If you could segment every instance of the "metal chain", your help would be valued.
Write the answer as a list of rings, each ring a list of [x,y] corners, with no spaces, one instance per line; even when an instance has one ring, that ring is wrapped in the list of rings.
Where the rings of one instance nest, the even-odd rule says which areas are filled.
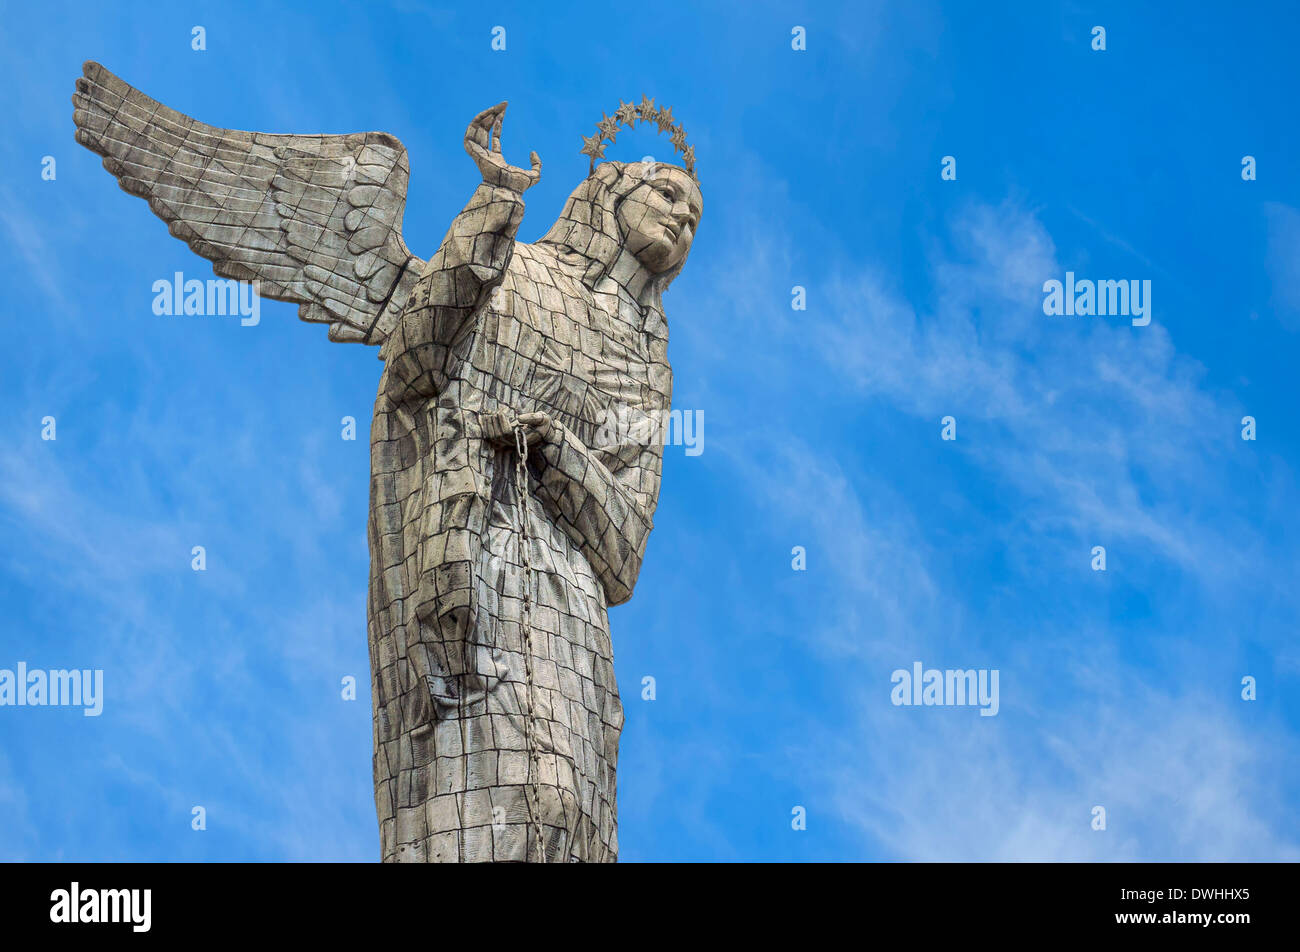
[[[530,789],[525,795],[538,849],[538,862],[546,862],[540,815],[540,761],[536,740],[536,703],[531,621],[531,583],[532,579],[531,550],[528,531],[528,483],[527,460],[528,455],[527,426],[513,427],[517,453],[516,464],[517,503],[520,521],[519,541],[522,571],[522,603],[521,628],[527,686],[527,704],[525,736],[529,759]]]

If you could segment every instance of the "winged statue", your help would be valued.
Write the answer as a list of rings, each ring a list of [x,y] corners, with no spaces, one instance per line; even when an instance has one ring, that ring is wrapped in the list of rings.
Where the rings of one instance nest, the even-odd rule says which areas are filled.
[[[259,295],[297,304],[302,320],[328,325],[329,340],[376,345],[383,362],[371,430],[368,627],[374,734],[373,774],[383,862],[592,862],[617,860],[616,766],[623,712],[614,671],[608,609],[632,597],[653,523],[661,479],[663,441],[660,427],[611,425],[611,421],[664,419],[672,401],[663,293],[685,264],[703,209],[693,149],[667,107],[622,102],[584,141],[590,169],[547,234],[536,243],[516,242],[527,190],[540,179],[541,161],[534,151],[529,169],[509,165],[500,151],[505,102],[478,113],[463,138],[481,181],[428,261],[410,252],[401,235],[409,171],[406,149],[390,134],[288,135],[236,131],[209,126],[152,100],[97,63],[87,62],[73,96],[76,141],[103,157],[103,166],[224,278],[253,283]],[[620,129],[646,123],[669,135],[682,164],[603,160]]]

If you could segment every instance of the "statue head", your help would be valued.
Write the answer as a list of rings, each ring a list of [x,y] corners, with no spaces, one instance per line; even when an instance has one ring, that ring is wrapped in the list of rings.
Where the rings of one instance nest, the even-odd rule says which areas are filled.
[[[613,116],[603,115],[595,135],[585,137],[581,153],[591,158],[588,178],[572,193],[561,216],[540,243],[557,247],[561,261],[583,268],[583,278],[591,287],[607,275],[628,289],[641,304],[658,306],[659,296],[681,270],[697,230],[702,210],[702,198],[695,173],[695,152],[681,123],[674,119],[671,107],[657,107],[652,99],[643,95],[640,104],[621,101]],[[615,142],[620,130],[650,124],[669,136],[675,152],[681,152],[684,167],[656,163],[649,157],[637,163],[605,161],[597,167],[607,145]]]
[[[630,256],[648,283],[661,293],[682,269],[699,225],[702,208],[702,194],[692,175],[685,168],[651,162],[626,163],[607,161],[595,167],[586,180],[571,194],[560,217],[541,242],[558,246],[565,254],[582,256],[587,261],[586,278],[591,284],[615,268],[621,255]]]
[[[641,163],[640,183],[617,205],[616,217],[625,247],[652,274],[662,274],[678,267],[685,260],[698,225],[702,209],[702,196],[696,183],[684,170],[671,166]]]

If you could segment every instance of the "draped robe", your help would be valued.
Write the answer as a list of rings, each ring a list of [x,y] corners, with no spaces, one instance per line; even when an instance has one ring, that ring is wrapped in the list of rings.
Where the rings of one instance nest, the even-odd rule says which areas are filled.
[[[557,244],[513,242],[523,202],[483,185],[424,271],[399,326],[380,351],[385,362],[372,425],[369,622],[374,722],[375,793],[384,861],[522,861],[539,855],[526,800],[532,778],[538,782],[545,861],[613,861],[617,859],[616,765],[623,714],[614,672],[607,606],[629,599],[652,524],[660,480],[663,441],[620,433],[608,424],[622,414],[657,414],[670,404],[671,372],[666,358],[667,328],[660,305],[639,306],[615,273],[591,281],[591,260]],[[516,452],[484,439],[480,415],[499,410],[548,413],[555,425],[553,442],[530,449],[526,514],[533,572],[531,620],[539,773],[531,777],[525,730],[529,704],[521,624],[521,562]],[[489,268],[482,267],[484,234],[497,243]]]

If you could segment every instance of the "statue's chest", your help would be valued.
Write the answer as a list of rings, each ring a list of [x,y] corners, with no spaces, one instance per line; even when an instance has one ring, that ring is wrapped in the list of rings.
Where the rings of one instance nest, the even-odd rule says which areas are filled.
[[[560,414],[567,422],[599,426],[612,408],[640,405],[644,402],[650,377],[649,356],[639,307],[615,293],[592,292],[576,281],[541,267],[536,261],[517,256],[498,292],[486,303],[474,365],[490,375],[489,385],[497,399],[518,406],[535,405]]]

